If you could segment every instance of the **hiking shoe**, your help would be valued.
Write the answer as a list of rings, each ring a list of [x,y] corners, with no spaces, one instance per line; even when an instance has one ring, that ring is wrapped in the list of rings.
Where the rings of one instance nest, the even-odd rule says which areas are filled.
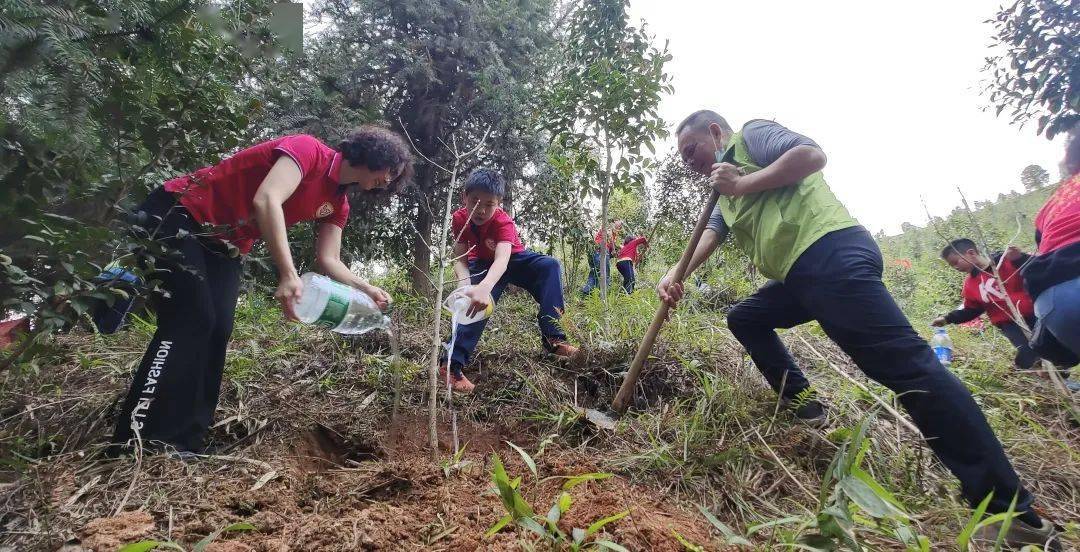
[[[462,374],[459,376],[451,374],[450,379],[450,386],[453,392],[464,394],[470,394],[475,390],[475,385]],[[440,382],[445,382],[447,377],[447,363],[440,363],[439,376]]]
[[[811,400],[794,409],[794,413],[797,420],[812,427],[819,428],[824,426],[827,421],[827,413],[823,404],[815,400]]]
[[[1046,519],[1041,519],[1041,526],[1035,527],[1019,519],[1013,518],[1004,537],[1005,549],[1010,550],[1019,550],[1026,546],[1035,545],[1048,552],[1061,552],[1061,533],[1052,522]],[[1001,526],[1000,522],[980,528],[974,541],[991,545],[996,542]]]
[[[580,353],[580,349],[570,344],[564,340],[550,340],[544,339],[545,348],[548,353],[560,360],[571,360],[576,358]]]
[[[820,402],[814,399],[801,399],[798,397],[795,399],[784,399],[781,404],[785,408],[792,410],[796,420],[811,427],[818,428],[823,427],[827,422],[827,414],[824,405]]]

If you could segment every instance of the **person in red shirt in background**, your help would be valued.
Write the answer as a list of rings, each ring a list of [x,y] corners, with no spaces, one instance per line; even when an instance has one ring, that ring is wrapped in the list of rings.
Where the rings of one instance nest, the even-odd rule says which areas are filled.
[[[387,293],[352,273],[340,258],[342,234],[350,210],[349,194],[399,190],[412,173],[412,157],[408,145],[397,134],[378,126],[364,126],[349,134],[334,150],[308,134],[285,136],[251,146],[216,164],[172,180],[150,193],[136,212],[140,233],[165,245],[171,256],[156,258],[154,275],[166,293],[157,310],[157,329],[135,374],[116,426],[110,453],[116,454],[128,449],[133,440],[139,439],[148,450],[166,452],[186,460],[201,451],[218,401],[227,345],[231,335],[242,270],[239,255],[247,254],[257,240],[265,240],[280,279],[274,297],[281,303],[285,317],[296,320],[294,306],[304,290],[289,248],[287,227],[310,220],[316,223],[316,266],[324,275],[362,290],[385,309],[391,299]]]
[[[614,220],[608,230],[608,238],[604,240],[599,230],[593,239],[597,247],[591,254],[589,258],[589,265],[590,271],[586,284],[581,290],[581,295],[587,295],[595,288],[599,286],[601,264],[607,264],[608,268],[606,280],[610,287],[610,259],[615,253],[616,246],[619,242],[618,236],[624,224],[622,220]],[[604,253],[606,248],[606,256]]]
[[[539,305],[538,320],[542,345],[549,354],[561,359],[568,359],[578,355],[578,349],[568,343],[558,321],[564,309],[564,302],[559,262],[552,257],[533,252],[524,247],[513,220],[500,208],[505,192],[505,181],[498,172],[490,169],[476,169],[465,181],[463,193],[464,207],[452,213],[452,231],[457,241],[454,248],[454,271],[459,282],[471,282],[473,287],[465,293],[471,300],[469,315],[485,310],[494,302],[498,302],[507,285],[512,284],[529,292]],[[457,324],[455,343],[448,362],[446,358],[440,360],[440,378],[446,381],[448,364],[451,388],[456,392],[471,393],[476,386],[464,375],[463,368],[468,364],[489,319],[485,319],[469,324]]]
[[[623,287],[627,294],[632,294],[636,280],[635,267],[640,256],[639,248],[647,248],[648,244],[647,239],[643,236],[627,236],[624,241],[623,245],[616,256],[617,260],[616,267],[623,279]]]
[[[1035,313],[1044,329],[1075,356],[1080,356],[1080,122],[1072,128],[1063,166],[1069,175],[1047,201],[1035,218],[1037,253],[1023,270],[1027,288],[1035,302]]]
[[[973,240],[963,238],[954,240],[942,250],[941,256],[952,268],[967,274],[962,291],[963,302],[962,307],[934,320],[930,325],[938,327],[948,324],[961,324],[975,319],[985,313],[993,323],[1017,349],[1014,363],[1018,369],[1031,370],[1040,358],[1029,346],[1027,338],[1017,323],[1005,301],[1012,303],[1030,328],[1035,324],[1033,301],[1025,290],[1020,268],[1030,257],[1014,247],[1010,247],[1004,254],[994,254],[988,257],[980,252]],[[992,265],[996,265],[1002,281],[999,285],[992,271]]]

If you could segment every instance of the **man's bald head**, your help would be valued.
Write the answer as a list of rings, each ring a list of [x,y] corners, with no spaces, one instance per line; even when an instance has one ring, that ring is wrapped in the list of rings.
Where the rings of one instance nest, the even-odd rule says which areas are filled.
[[[710,110],[698,110],[686,117],[678,126],[676,130],[676,137],[685,130],[699,131],[703,130],[707,130],[710,124],[715,123],[726,133],[733,133],[732,128],[722,116],[715,112]]]

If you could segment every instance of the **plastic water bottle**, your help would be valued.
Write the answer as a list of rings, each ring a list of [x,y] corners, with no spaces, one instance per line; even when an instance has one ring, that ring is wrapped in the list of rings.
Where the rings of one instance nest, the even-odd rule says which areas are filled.
[[[465,294],[475,287],[471,285],[467,285],[454,290],[448,295],[444,301],[444,307],[453,317],[456,323],[466,325],[471,324],[486,319],[492,314],[494,301],[490,296],[487,308],[470,316],[466,315],[472,302]]]
[[[295,311],[301,322],[327,327],[337,333],[354,335],[363,333],[376,329],[386,329],[390,327],[390,318],[380,310],[377,304],[364,292],[321,275],[312,273],[306,273],[300,277],[304,285],[301,299],[295,304]]]
[[[934,334],[931,340],[930,344],[938,359],[943,366],[949,367],[953,359],[953,344],[945,328],[934,328]]]

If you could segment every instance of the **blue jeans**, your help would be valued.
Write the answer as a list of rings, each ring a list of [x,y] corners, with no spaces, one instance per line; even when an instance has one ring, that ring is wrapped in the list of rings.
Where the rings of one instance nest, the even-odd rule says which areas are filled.
[[[1059,342],[1074,353],[1080,355],[1080,277],[1056,285],[1045,290],[1035,300],[1034,307],[1036,315]]]
[[[1001,445],[965,385],[941,365],[925,340],[916,333],[881,281],[883,266],[881,253],[869,232],[858,226],[826,234],[807,249],[796,261],[784,281],[770,281],[754,294],[736,305],[728,315],[728,328],[743,345],[772,388],[786,398],[791,398],[810,385],[775,331],[817,320],[826,334],[844,350],[867,376],[894,391],[938,458],[960,480],[962,494],[974,507],[992,491],[994,495],[988,510],[995,512],[1007,511],[1013,496],[1017,495],[1016,511],[1029,512],[1033,498],[1021,485]]]
[[[594,251],[589,258],[589,275],[586,284],[581,290],[581,295],[587,295],[595,288],[599,286],[600,277],[599,274],[601,262],[600,258],[602,254],[598,251]],[[606,280],[609,288],[610,286],[611,273],[610,266],[610,255],[607,256],[608,267]]]
[[[492,289],[492,296],[496,304],[509,283],[529,292],[539,305],[537,320],[544,347],[549,348],[552,340],[565,340],[565,335],[556,323],[564,309],[560,264],[552,257],[526,250],[511,256],[506,272]],[[488,321],[488,319],[466,325],[462,324],[457,325],[457,338],[451,356],[451,368],[456,375],[460,375],[462,367],[468,364]],[[491,262],[474,260],[469,263],[472,285],[482,281]]]

